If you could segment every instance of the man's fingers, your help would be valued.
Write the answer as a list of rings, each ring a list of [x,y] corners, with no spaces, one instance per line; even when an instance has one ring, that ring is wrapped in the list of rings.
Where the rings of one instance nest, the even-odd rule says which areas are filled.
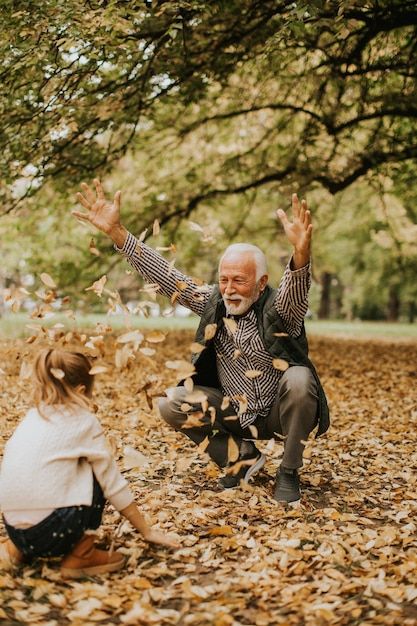
[[[89,214],[84,213],[77,211],[72,211],[72,215],[78,219],[85,222],[89,222],[90,221]]]
[[[306,210],[305,213],[303,222],[306,229],[308,228],[308,227],[311,223],[311,214],[309,210]]]
[[[96,199],[95,195],[93,191],[85,182],[81,183],[81,187],[85,196],[87,200],[91,205],[94,204],[94,203]]]
[[[77,200],[87,209],[91,209],[91,205],[88,201],[80,192],[77,192],[76,195]]]
[[[296,193],[292,194],[292,208],[293,216],[296,218],[298,218],[300,213],[300,205],[298,197]]]
[[[280,220],[284,227],[288,224],[290,223],[286,214],[282,209],[278,209],[277,212],[277,216]]]
[[[114,198],[114,204],[120,213],[121,195],[121,191],[119,190],[117,191],[116,192]]]
[[[104,191],[100,181],[98,179],[94,179],[93,181],[95,185],[98,198],[102,200],[105,200]]]

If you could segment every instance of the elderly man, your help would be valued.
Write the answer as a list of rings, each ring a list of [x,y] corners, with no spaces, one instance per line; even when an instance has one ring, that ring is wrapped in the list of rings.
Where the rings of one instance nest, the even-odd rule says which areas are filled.
[[[265,457],[256,447],[253,440],[279,438],[284,442],[284,452],[277,476],[274,497],[278,502],[295,503],[300,499],[298,471],[302,464],[305,441],[318,423],[317,436],[325,432],[329,425],[329,415],[325,395],[314,367],[308,357],[308,346],[304,328],[304,318],[310,281],[310,250],[312,231],[311,217],[304,200],[300,203],[295,193],[292,198],[292,222],[281,209],[276,212],[294,251],[277,291],[269,287],[265,256],[258,247],[247,244],[234,244],[228,247],[219,262],[219,286],[199,286],[194,279],[170,267],[168,262],[154,250],[134,237],[120,222],[120,191],[116,192],[113,203],[106,200],[100,182],[95,180],[96,194],[85,183],[77,197],[88,213],[73,211],[77,218],[89,222],[111,237],[116,248],[147,281],[158,284],[162,293],[190,309],[201,318],[195,339],[202,347],[193,357],[196,372],[193,389],[188,385],[170,389],[160,405],[161,416],[175,429],[182,432],[207,452],[215,463],[226,470],[219,483],[222,488],[233,488],[254,476],[265,464]]]

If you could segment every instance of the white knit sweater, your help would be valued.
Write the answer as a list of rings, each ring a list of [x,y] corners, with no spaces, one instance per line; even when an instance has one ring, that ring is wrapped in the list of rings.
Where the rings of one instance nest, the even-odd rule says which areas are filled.
[[[44,407],[42,411],[48,418],[43,418],[35,408],[30,409],[5,446],[4,455],[0,471],[0,508],[7,518],[7,512],[42,510],[79,505],[88,505],[92,504],[93,472],[103,491],[105,496],[117,510],[122,510],[134,500],[126,480],[121,474],[109,449],[100,424],[95,416],[88,411],[80,408],[72,409],[62,406]]]

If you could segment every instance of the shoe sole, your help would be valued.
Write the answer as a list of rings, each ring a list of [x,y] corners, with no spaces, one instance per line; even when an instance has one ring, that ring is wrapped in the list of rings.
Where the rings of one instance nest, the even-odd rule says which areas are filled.
[[[76,569],[66,568],[61,568],[61,575],[66,578],[79,578],[87,576],[92,576],[100,574],[114,572],[119,570],[123,567],[125,563],[125,559],[120,560],[122,561],[95,566]]]
[[[245,476],[241,481],[242,482],[248,483],[249,479],[261,469],[264,465],[266,461],[266,457],[262,453],[257,462],[250,466]]]

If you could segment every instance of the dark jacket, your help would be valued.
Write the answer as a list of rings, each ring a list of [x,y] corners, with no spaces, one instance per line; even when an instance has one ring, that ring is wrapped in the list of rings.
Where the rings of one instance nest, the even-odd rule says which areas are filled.
[[[273,358],[279,358],[288,362],[290,366],[299,365],[309,367],[317,383],[318,389],[318,407],[317,411],[318,427],[316,438],[326,432],[330,424],[329,411],[325,394],[314,365],[308,357],[308,343],[303,323],[300,335],[296,338],[289,336],[276,336],[276,333],[287,333],[284,322],[273,305],[278,291],[267,286],[260,298],[254,303],[253,308],[257,317],[259,333],[265,348]],[[226,309],[218,287],[215,287],[207,303],[199,324],[196,334],[196,341],[207,348],[200,353],[193,355],[192,360],[196,369],[196,373],[193,377],[195,384],[218,388],[220,388],[220,384],[217,371],[216,358],[213,339],[205,341],[205,329],[208,324],[217,324],[217,332],[223,323],[223,319],[226,315]]]

